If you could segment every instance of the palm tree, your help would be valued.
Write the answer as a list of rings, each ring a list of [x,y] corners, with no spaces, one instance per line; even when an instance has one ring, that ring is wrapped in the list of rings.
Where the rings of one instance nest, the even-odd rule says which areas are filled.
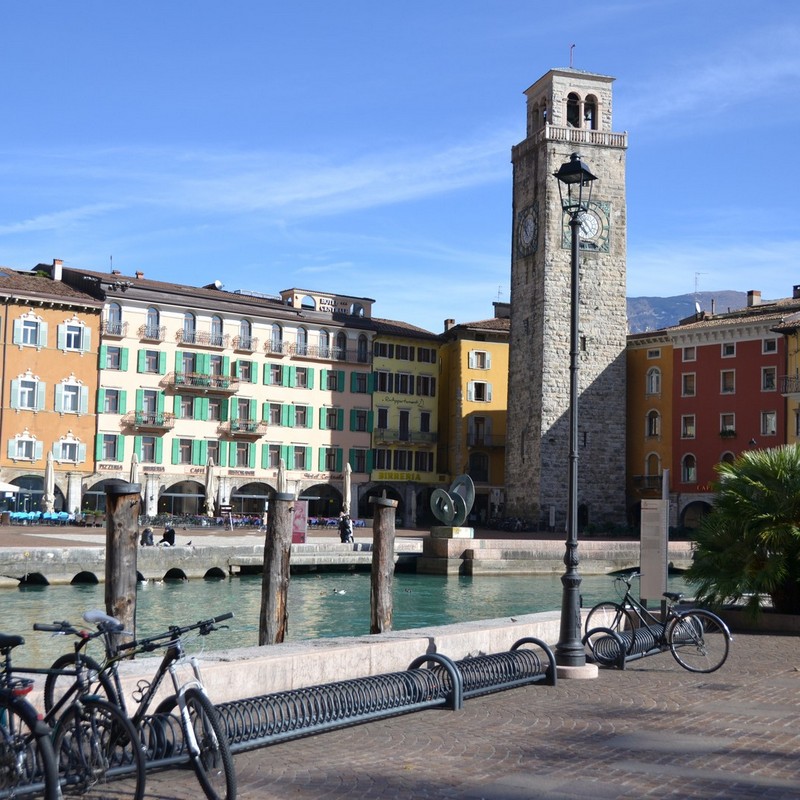
[[[754,614],[758,613],[765,595],[769,597],[776,612],[800,615],[800,445],[785,445],[776,448],[744,452],[734,462],[717,464],[719,479],[714,486],[716,493],[714,507],[698,529],[694,562],[684,577],[695,586],[697,599],[714,605],[746,599],[746,607]]]

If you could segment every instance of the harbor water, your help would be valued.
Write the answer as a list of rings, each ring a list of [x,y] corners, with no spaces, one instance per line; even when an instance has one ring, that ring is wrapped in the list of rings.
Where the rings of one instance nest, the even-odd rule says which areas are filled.
[[[400,630],[519,615],[558,609],[561,602],[562,585],[558,575],[478,577],[451,577],[396,573],[394,580],[393,630]],[[143,636],[164,631],[172,624],[182,625],[230,611],[236,613],[226,629],[192,643],[188,649],[194,653],[204,648],[217,650],[257,645],[262,576],[212,580],[150,582],[139,586],[137,601],[137,635]],[[321,573],[291,576],[288,603],[288,642],[323,637],[368,635],[370,620],[370,575],[366,572],[347,573]],[[104,585],[40,586],[0,591],[0,632],[23,634],[27,643],[14,654],[17,661],[32,666],[47,666],[61,653],[71,648],[70,640],[31,630],[34,623],[67,620],[80,625],[83,612],[93,608],[104,609]],[[616,599],[611,576],[584,576],[581,589],[584,608],[604,600]],[[687,591],[681,577],[670,578],[670,591]]]

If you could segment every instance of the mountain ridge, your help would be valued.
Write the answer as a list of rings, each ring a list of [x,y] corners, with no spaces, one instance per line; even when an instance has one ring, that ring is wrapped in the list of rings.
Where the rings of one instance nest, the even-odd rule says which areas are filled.
[[[717,313],[722,313],[745,308],[747,303],[747,293],[733,290],[721,290],[692,293],[668,297],[655,297],[643,296],[626,298],[629,333],[640,333],[658,330],[675,325],[683,319],[696,313],[696,303],[700,303],[700,310]]]

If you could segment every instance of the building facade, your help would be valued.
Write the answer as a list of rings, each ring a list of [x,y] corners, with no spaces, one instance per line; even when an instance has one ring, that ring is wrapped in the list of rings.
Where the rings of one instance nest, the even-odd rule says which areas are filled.
[[[527,99],[527,137],[513,148],[513,218],[508,434],[506,454],[507,513],[564,528],[568,502],[570,363],[570,231],[567,216],[562,210],[555,172],[577,151],[595,176],[591,205],[582,223],[580,259],[579,432],[579,525],[617,523],[625,519],[626,217],[625,166],[627,135],[612,130],[612,78],[570,69],[551,70],[525,92]]]

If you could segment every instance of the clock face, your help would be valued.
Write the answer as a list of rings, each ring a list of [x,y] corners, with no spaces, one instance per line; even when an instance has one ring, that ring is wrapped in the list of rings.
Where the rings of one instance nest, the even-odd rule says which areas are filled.
[[[588,208],[580,216],[580,250],[585,251],[610,252],[610,247],[611,219],[611,204],[607,201],[591,201]],[[563,217],[562,248],[570,249],[571,233],[569,223],[570,215],[565,213]]]
[[[528,255],[536,250],[538,229],[538,223],[536,209],[535,207],[529,207],[521,212],[519,216],[518,231],[518,255]]]
[[[534,238],[536,230],[536,226],[534,218],[529,214],[523,219],[521,230],[521,241],[526,245],[530,245]]]
[[[590,209],[585,212],[581,215],[580,228],[580,233],[583,238],[591,239],[597,235],[601,227],[600,222],[595,212]]]

